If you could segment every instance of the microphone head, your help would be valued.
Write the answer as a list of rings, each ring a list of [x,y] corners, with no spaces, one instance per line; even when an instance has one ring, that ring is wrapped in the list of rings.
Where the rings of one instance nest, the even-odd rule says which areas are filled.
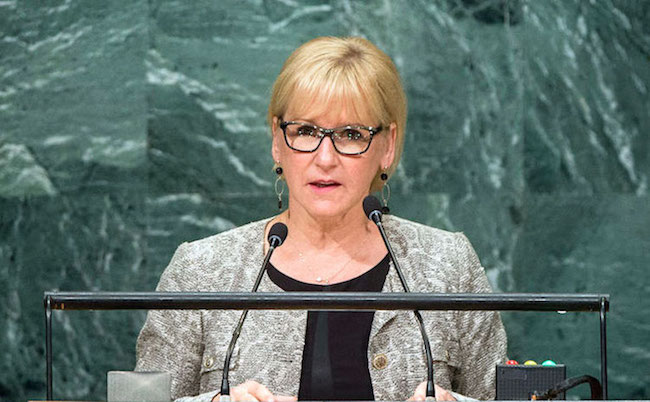
[[[283,223],[278,222],[273,225],[269,231],[267,239],[268,239],[270,245],[277,247],[281,245],[285,240],[288,234],[288,230],[287,226]]]
[[[364,212],[368,218],[376,223],[381,222],[382,213],[381,209],[382,209],[381,205],[378,199],[375,196],[369,195],[363,199],[363,204]]]

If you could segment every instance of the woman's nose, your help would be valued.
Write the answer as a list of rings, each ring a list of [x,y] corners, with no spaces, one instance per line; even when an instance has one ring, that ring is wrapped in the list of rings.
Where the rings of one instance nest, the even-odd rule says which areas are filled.
[[[327,136],[326,138],[323,138],[321,143],[317,150],[315,151],[316,155],[315,154],[316,163],[323,167],[327,167],[335,164],[338,156],[331,136]]]

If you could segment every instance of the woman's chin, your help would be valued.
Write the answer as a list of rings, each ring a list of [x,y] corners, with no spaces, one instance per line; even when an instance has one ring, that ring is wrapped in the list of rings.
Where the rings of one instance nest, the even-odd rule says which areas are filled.
[[[332,200],[318,200],[311,203],[307,209],[308,214],[318,219],[330,219],[338,217],[342,217],[346,215],[351,208],[346,206],[342,205],[340,201]]]

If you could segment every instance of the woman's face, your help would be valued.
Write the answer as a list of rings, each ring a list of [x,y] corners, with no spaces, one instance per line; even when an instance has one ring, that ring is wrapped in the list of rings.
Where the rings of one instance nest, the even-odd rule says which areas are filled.
[[[274,158],[282,167],[289,191],[289,203],[291,210],[301,209],[317,220],[344,216],[355,208],[361,210],[364,197],[368,195],[371,184],[378,171],[391,165],[394,157],[394,148],[396,132],[395,124],[383,128],[382,132],[374,136],[368,151],[360,155],[343,155],[338,153],[329,137],[324,138],[317,150],[310,153],[295,151],[288,147],[285,142],[278,118],[273,119],[273,142],[272,153]],[[302,105],[291,104],[284,116],[282,121],[297,121],[309,123],[325,128],[332,128],[353,125],[377,127],[380,123],[372,119],[367,112],[356,113],[350,102],[331,102],[327,105],[312,105],[306,108]]]

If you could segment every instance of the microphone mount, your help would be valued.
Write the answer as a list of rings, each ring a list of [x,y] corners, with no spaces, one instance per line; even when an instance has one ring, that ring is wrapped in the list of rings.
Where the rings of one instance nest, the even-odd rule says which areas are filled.
[[[231,341],[227,350],[224,364],[222,380],[219,398],[220,402],[230,402],[229,369],[230,363],[234,350],[235,345],[239,337],[245,320],[249,310],[245,309],[242,313],[231,338]],[[288,229],[286,225],[282,223],[275,223],[270,230],[267,239],[269,243],[269,248],[261,268],[256,278],[252,291],[253,294],[257,291],[272,255],[275,249],[282,245],[288,234]]]
[[[369,195],[364,199],[363,204],[364,211],[369,219],[375,223],[378,228],[387,249],[395,267],[398,276],[405,293],[410,293],[410,290],[394,252],[391,246],[382,224],[382,218],[381,205],[376,197]],[[419,327],[423,340],[425,351],[427,366],[427,375],[426,400],[431,401],[435,400],[435,394],[433,360],[430,343],[420,311],[416,309],[413,311]]]

